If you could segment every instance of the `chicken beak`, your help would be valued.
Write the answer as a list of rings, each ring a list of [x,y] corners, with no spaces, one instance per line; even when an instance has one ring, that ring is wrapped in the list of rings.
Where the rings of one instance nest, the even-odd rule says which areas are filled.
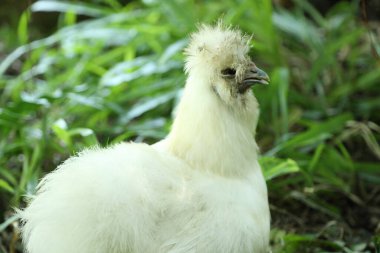
[[[270,80],[268,75],[264,71],[259,68],[255,66],[246,71],[243,81],[240,83],[238,88],[239,92],[239,93],[243,93],[249,89],[252,86],[256,84],[269,84],[269,82]]]

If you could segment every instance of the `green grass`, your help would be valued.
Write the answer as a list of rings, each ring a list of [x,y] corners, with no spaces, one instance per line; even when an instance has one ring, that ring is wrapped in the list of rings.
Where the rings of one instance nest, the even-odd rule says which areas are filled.
[[[23,195],[34,193],[39,179],[69,156],[86,147],[97,144],[104,146],[112,143],[129,140],[153,142],[166,136],[172,121],[171,113],[180,95],[184,82],[182,50],[187,42],[187,35],[196,29],[196,23],[214,23],[221,15],[225,23],[236,25],[246,32],[254,35],[252,53],[255,62],[269,74],[272,81],[268,87],[254,89],[262,110],[257,137],[263,156],[261,160],[269,186],[273,223],[272,240],[273,252],[380,252],[379,233],[379,212],[380,172],[380,126],[380,103],[379,38],[358,19],[359,5],[357,1],[338,3],[323,16],[306,1],[297,0],[292,10],[276,8],[267,0],[250,1],[243,0],[237,5],[234,0],[200,3],[193,0],[132,2],[125,6],[114,0],[103,1],[69,2],[39,1],[21,15],[17,27],[2,27],[0,34],[7,35],[6,47],[15,49],[2,56],[0,68],[0,216],[5,221],[0,227],[0,249],[8,253],[13,246],[21,252],[21,247],[14,236],[17,230],[12,213],[12,207],[24,207]],[[53,34],[39,38],[34,36],[33,17],[34,12],[58,12],[58,26]]]

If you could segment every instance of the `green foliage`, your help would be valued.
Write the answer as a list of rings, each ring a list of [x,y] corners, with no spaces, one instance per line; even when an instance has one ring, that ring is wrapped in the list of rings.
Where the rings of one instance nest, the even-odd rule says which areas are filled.
[[[299,172],[300,169],[295,161],[290,159],[283,160],[278,158],[272,157],[262,157],[259,162],[261,166],[264,173],[264,176],[267,181],[271,180],[276,177],[292,173]]]
[[[16,34],[9,34],[20,46],[4,57],[0,66],[0,195],[8,205],[0,211],[1,217],[9,217],[6,212],[13,207],[23,207],[22,195],[34,193],[39,178],[53,169],[71,154],[91,145],[105,145],[127,140],[145,141],[151,143],[165,136],[171,123],[171,111],[179,97],[184,82],[182,50],[187,42],[187,35],[196,29],[196,23],[214,23],[221,15],[225,23],[237,25],[248,33],[254,34],[252,54],[256,64],[266,70],[272,81],[268,87],[257,87],[254,91],[260,103],[262,112],[257,137],[264,156],[260,160],[268,183],[274,221],[278,213],[300,214],[306,209],[322,219],[304,226],[310,229],[300,229],[299,234],[285,232],[290,225],[280,222],[273,234],[274,252],[368,252],[376,248],[379,252],[378,236],[372,241],[355,234],[350,228],[347,200],[360,208],[368,207],[367,216],[374,216],[377,198],[372,197],[369,189],[380,184],[379,164],[380,154],[379,142],[380,128],[375,122],[380,122],[379,62],[370,53],[371,47],[380,48],[369,30],[359,22],[356,16],[359,7],[357,1],[338,3],[324,17],[306,1],[297,0],[292,10],[274,8],[270,0],[240,1],[205,2],[201,5],[192,0],[174,1],[133,1],[124,6],[115,0],[82,2],[50,1],[37,1],[21,15]],[[59,17],[57,31],[46,37],[28,42],[33,36],[30,30],[35,12],[56,12]],[[322,227],[330,220],[336,221],[354,234],[351,238],[327,237]],[[13,215],[0,226],[0,231],[6,230],[15,219]],[[364,228],[370,233],[371,224]],[[11,30],[0,30],[2,34]]]

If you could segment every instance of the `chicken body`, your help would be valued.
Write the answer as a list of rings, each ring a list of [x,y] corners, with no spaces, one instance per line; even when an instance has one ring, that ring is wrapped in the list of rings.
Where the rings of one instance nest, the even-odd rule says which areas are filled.
[[[189,76],[186,85],[171,132],[163,141],[151,146],[144,144],[124,143],[103,149],[97,148],[84,151],[69,159],[42,180],[38,194],[21,214],[24,222],[23,237],[28,252],[33,253],[214,253],[265,253],[268,249],[270,222],[266,185],[257,158],[258,149],[254,137],[258,114],[258,106],[251,90],[244,88],[251,79],[265,83],[267,76],[252,75],[254,65],[247,56],[248,48],[247,39],[239,32],[219,25],[215,27],[203,26],[192,38],[187,51],[188,58],[186,68]],[[226,48],[231,51],[222,54]]]

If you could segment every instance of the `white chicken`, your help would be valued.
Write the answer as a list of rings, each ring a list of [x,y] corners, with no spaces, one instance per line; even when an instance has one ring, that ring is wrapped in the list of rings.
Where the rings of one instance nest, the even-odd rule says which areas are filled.
[[[255,131],[259,113],[258,104],[250,87],[256,83],[267,84],[269,79],[265,72],[256,67],[249,57],[249,38],[237,30],[219,24],[215,26],[202,26],[191,36],[190,43],[185,52],[187,56],[185,68],[188,78],[171,131],[165,139],[154,145],[131,143],[122,143],[106,148],[95,148],[84,151],[66,161],[41,181],[38,192],[27,208],[20,212],[23,221],[22,236],[28,253],[247,253],[262,253],[268,251],[270,223],[266,184],[258,162],[258,149],[255,139]]]

